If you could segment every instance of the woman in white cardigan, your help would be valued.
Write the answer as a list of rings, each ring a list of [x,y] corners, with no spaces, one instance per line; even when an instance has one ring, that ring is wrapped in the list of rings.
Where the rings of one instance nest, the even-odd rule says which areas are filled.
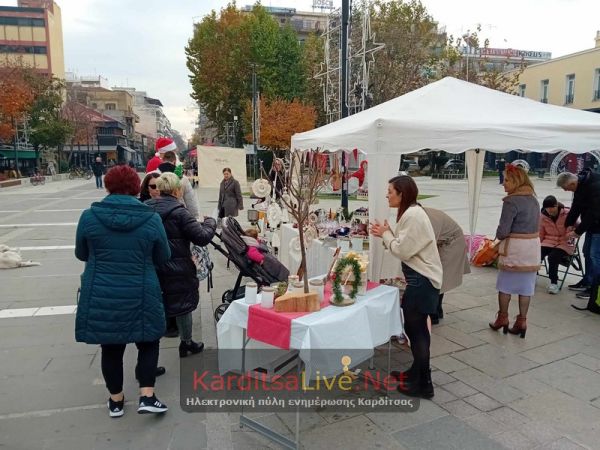
[[[393,177],[389,182],[387,198],[390,208],[398,208],[397,223],[393,231],[386,220],[382,225],[377,221],[371,224],[371,234],[383,238],[383,244],[391,253],[402,261],[402,269],[407,285],[402,298],[402,305],[405,333],[410,340],[413,357],[413,364],[407,372],[391,372],[399,382],[398,389],[402,394],[426,398],[432,398],[434,394],[430,365],[430,335],[427,323],[428,315],[436,314],[443,273],[433,228],[427,214],[417,203],[418,189],[413,179],[408,176]]]

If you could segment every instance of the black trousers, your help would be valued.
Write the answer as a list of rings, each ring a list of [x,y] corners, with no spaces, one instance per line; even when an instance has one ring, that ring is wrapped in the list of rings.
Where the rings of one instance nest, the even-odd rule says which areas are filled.
[[[550,280],[552,284],[558,284],[558,273],[559,265],[563,258],[568,257],[568,254],[563,250],[559,248],[555,248],[542,246],[541,249],[541,254],[542,260],[548,257],[548,273]]]
[[[406,335],[410,341],[411,350],[413,357],[413,364],[411,368],[411,372],[420,375],[430,368],[430,345],[431,339],[427,324],[427,320],[428,314],[424,314],[413,308],[407,309],[403,308],[404,324],[404,330]]]
[[[101,357],[101,367],[107,388],[112,395],[117,394],[123,391],[123,360],[126,344],[104,344],[100,346],[102,350]],[[154,387],[159,354],[159,340],[150,342],[140,342],[135,344],[138,350],[138,354],[137,363],[135,371],[140,387]]]

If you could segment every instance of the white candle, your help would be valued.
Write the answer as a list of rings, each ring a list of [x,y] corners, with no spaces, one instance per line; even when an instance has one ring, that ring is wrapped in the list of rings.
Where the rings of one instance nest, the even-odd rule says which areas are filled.
[[[261,306],[264,308],[268,309],[272,309],[274,305],[274,288],[267,286],[263,288],[261,294]]]
[[[309,288],[310,292],[313,292],[317,293],[319,301],[322,301],[324,297],[324,285],[322,280],[310,280],[309,283]]]
[[[249,304],[256,304],[257,302],[257,292],[258,288],[256,283],[252,282],[248,282],[246,286],[245,295],[245,302]]]

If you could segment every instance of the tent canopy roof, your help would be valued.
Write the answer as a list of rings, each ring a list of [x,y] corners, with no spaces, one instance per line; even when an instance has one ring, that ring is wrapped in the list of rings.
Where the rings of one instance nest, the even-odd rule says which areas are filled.
[[[448,77],[364,111],[313,130],[292,136],[292,149],[318,149],[330,151],[359,149],[362,153],[399,154],[410,153],[425,149],[441,150],[451,153],[459,153],[478,148],[495,152],[507,152],[513,150],[530,151],[547,153],[565,150],[575,153],[583,153],[600,149],[600,114],[547,104],[494,90],[458,79]]]

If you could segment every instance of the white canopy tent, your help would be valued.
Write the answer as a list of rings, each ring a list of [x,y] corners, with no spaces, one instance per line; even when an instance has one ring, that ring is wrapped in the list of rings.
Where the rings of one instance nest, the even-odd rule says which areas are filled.
[[[331,151],[359,149],[368,159],[369,210],[371,218],[383,218],[388,216],[389,210],[385,197],[388,180],[397,174],[400,155],[430,149],[452,153],[466,152],[471,234],[475,233],[485,151],[504,152],[515,150],[549,153],[565,150],[576,154],[600,149],[600,114],[551,105],[500,92],[467,82],[448,77],[362,112],[307,132],[297,134],[292,137],[291,148],[304,150],[317,149]],[[370,279],[379,279],[383,262],[383,248],[371,240]]]

